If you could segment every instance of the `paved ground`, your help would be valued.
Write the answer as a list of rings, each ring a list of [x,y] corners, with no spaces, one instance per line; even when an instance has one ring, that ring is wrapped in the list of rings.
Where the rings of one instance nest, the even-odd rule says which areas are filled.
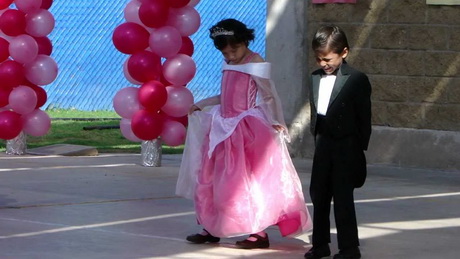
[[[174,192],[180,160],[179,155],[163,155],[162,167],[142,167],[140,155],[124,155],[118,154],[81,157],[55,156],[10,156],[3,153],[0,157],[0,258],[303,258],[303,254],[310,248],[310,232],[296,239],[281,238],[275,228],[269,229],[271,249],[243,250],[234,248],[233,244],[237,239],[224,239],[219,245],[192,245],[183,240],[185,236],[200,230],[195,221],[192,202],[175,196]],[[460,223],[460,173],[401,168],[375,165],[370,165],[368,180],[363,188],[356,190],[357,209],[363,258],[458,258],[460,251],[459,239]],[[307,160],[294,160],[306,191],[308,190],[311,163]],[[338,251],[334,234],[331,250]],[[307,203],[311,213],[313,207]],[[305,198],[309,202],[308,191]]]

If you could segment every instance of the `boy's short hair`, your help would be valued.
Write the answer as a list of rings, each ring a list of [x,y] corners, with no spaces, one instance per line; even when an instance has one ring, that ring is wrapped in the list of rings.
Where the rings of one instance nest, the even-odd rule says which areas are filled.
[[[323,51],[331,51],[338,54],[341,54],[345,48],[349,49],[348,41],[345,33],[340,27],[333,25],[326,25],[319,28],[316,32],[312,41],[312,48],[314,52]]]

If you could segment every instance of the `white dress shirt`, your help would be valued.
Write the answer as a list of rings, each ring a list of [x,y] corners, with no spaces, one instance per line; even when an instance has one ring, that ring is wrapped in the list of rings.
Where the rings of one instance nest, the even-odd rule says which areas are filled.
[[[320,80],[318,101],[317,114],[324,115],[326,115],[331,95],[336,78],[336,75],[324,75]]]

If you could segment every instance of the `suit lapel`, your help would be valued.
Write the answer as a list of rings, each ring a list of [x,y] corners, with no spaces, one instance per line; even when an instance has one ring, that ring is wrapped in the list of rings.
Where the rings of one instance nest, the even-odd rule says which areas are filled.
[[[337,76],[336,80],[334,84],[333,90],[331,94],[328,107],[330,107],[342,89],[344,85],[348,79],[350,75],[347,73],[346,72],[346,65],[344,62],[340,68],[337,74]]]

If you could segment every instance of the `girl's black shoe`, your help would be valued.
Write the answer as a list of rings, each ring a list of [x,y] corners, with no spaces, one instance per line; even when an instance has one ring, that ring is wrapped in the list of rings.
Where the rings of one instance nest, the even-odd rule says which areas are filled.
[[[187,236],[186,239],[188,241],[192,243],[198,244],[202,244],[207,242],[212,243],[216,243],[220,241],[220,238],[212,236],[210,233],[205,230],[207,233],[207,235],[196,234]]]
[[[267,233],[265,237],[263,237],[257,234],[252,234],[248,237],[252,237],[256,238],[256,241],[251,241],[247,239],[246,239],[242,241],[237,241],[236,244],[237,247],[245,249],[267,248],[268,248],[270,244],[269,243],[268,235]]]

